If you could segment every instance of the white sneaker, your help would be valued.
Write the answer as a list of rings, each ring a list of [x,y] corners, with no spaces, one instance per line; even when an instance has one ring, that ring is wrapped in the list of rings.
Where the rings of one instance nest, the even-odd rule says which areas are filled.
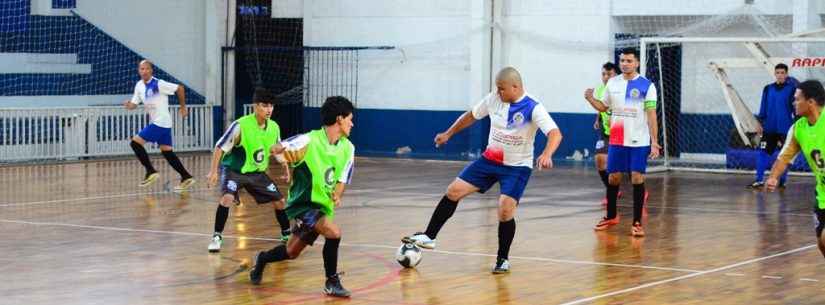
[[[208,247],[208,251],[211,253],[219,252],[222,244],[222,236],[217,233],[213,235],[212,240],[210,243]]]
[[[410,236],[402,238],[402,242],[409,243],[413,243],[420,247],[428,249],[435,249],[436,244],[435,240],[431,239],[425,234],[421,232],[418,232]]]
[[[183,180],[180,184],[174,187],[174,192],[184,192],[189,190],[196,182],[196,180],[192,178],[188,178],[188,179]]]

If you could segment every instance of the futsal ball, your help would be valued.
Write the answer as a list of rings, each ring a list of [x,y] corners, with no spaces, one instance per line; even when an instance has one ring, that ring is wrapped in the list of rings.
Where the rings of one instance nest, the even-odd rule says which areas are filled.
[[[398,249],[396,255],[396,259],[399,264],[406,268],[413,268],[420,263],[422,256],[421,249],[412,243],[403,243]]]

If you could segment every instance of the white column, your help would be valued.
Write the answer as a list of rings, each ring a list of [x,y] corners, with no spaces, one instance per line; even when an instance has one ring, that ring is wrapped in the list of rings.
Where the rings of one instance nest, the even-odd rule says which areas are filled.
[[[491,47],[491,26],[492,0],[487,0],[479,1],[467,0],[471,2],[471,37],[469,43],[470,57],[470,61],[469,65],[470,71],[469,97],[468,106],[479,100],[487,93],[491,90],[491,73],[490,69],[492,52]]]
[[[470,8],[471,12],[470,32],[471,36],[469,42],[470,57],[469,68],[469,98],[466,109],[478,101],[491,90],[491,82],[492,44],[492,28],[493,0],[484,0],[480,1],[472,0],[466,0],[471,2]],[[470,137],[470,145],[467,149],[480,147],[482,139],[480,131],[476,128],[469,129]],[[470,154],[476,154],[481,152],[472,150]]]
[[[822,23],[818,13],[821,9],[819,0],[793,0],[793,32],[796,33],[817,29],[822,27]]]
[[[205,93],[206,104],[213,105],[220,103],[221,77],[221,47],[226,31],[225,21],[226,19],[226,3],[223,1],[207,1],[202,3],[205,7],[204,11],[205,25],[204,49],[205,51]]]
[[[234,119],[235,115],[235,52],[227,52],[226,54],[224,71],[225,91],[224,95],[226,99],[224,119],[224,126],[228,126]],[[237,6],[235,0],[227,0],[228,10],[224,8],[225,21],[226,27],[226,35],[222,37],[223,46],[233,46],[236,44],[232,40],[236,28]]]

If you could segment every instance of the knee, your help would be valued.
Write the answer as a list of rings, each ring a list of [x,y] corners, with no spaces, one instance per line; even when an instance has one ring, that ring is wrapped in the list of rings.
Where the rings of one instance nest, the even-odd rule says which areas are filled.
[[[620,185],[621,183],[621,178],[622,178],[621,174],[615,173],[611,173],[608,178],[609,184],[614,185]]]
[[[644,183],[644,175],[640,173],[636,172],[633,172],[631,175],[631,180],[633,184],[639,184]]]
[[[226,194],[222,196],[220,202],[221,205],[227,207],[231,207],[234,202],[234,196],[233,196],[230,194]]]
[[[499,221],[508,221],[513,219],[515,212],[517,204],[515,200],[507,198],[509,199],[503,199],[499,202],[498,215]]]
[[[276,210],[284,210],[285,208],[285,200],[283,199],[279,200],[274,202],[274,206]]]
[[[294,249],[288,248],[287,251],[287,255],[288,259],[295,259],[298,257],[299,257],[301,251]]]
[[[500,207],[498,211],[498,218],[500,222],[508,221],[514,218],[515,208],[516,207]]]
[[[454,186],[452,184],[447,188],[446,195],[451,201],[457,202],[461,200],[464,196],[465,195],[463,191],[459,188]]]
[[[340,228],[334,227],[335,228],[330,228],[327,230],[326,231],[324,235],[325,239],[340,239],[341,237],[341,232]]]

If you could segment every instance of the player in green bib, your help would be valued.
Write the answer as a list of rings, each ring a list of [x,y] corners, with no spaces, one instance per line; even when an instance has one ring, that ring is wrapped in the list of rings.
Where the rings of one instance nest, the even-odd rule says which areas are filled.
[[[295,225],[292,230],[292,236],[286,245],[281,244],[269,250],[258,253],[255,259],[255,266],[250,272],[250,281],[256,285],[260,284],[266,264],[296,258],[308,245],[312,245],[319,235],[324,235],[323,257],[325,273],[327,278],[324,291],[329,295],[339,297],[350,297],[350,292],[342,287],[337,271],[338,250],[342,232],[334,222],[335,208],[340,206],[345,184],[350,183],[353,169],[354,147],[348,138],[351,132],[354,106],[344,97],[328,97],[320,110],[323,127],[288,139],[277,145],[274,150],[275,155],[283,153],[283,158],[293,166],[293,177],[289,192],[286,211],[290,219],[295,219]]]
[[[597,114],[594,124],[594,128],[598,134],[598,139],[595,145],[594,157],[597,171],[606,189],[609,185],[608,181],[607,164],[607,155],[610,131],[610,111],[604,111]],[[601,76],[601,83],[594,89],[589,87],[585,92],[585,100],[593,99],[601,101],[605,101],[606,85],[607,81],[616,75],[617,67],[611,62],[607,62],[602,65]],[[601,202],[604,207],[608,204],[606,196]],[[619,193],[618,197],[621,197],[621,193]]]
[[[825,159],[822,158],[825,151],[825,120],[821,118],[822,109],[825,104],[825,89],[819,80],[808,80],[798,84],[794,97],[795,114],[800,118],[793,124],[788,132],[785,144],[781,151],[777,161],[773,166],[769,177],[766,182],[767,191],[774,191],[779,183],[779,178],[800,151],[803,154],[816,179],[815,196],[816,203],[814,209],[816,227],[815,231],[820,251],[825,257],[825,239],[822,235],[823,228],[825,228]]]
[[[245,188],[258,204],[273,203],[277,220],[281,228],[282,240],[286,241],[290,234],[289,222],[285,210],[285,202],[276,185],[266,173],[269,166],[272,150],[281,139],[279,125],[269,118],[273,110],[274,97],[265,89],[260,88],[255,91],[253,98],[254,104],[254,113],[242,117],[232,123],[217,143],[214,151],[208,178],[209,187],[216,185],[219,179],[219,163],[222,167],[221,176],[222,195],[216,213],[213,236],[208,248],[209,252],[219,252],[222,244],[222,234],[229,215],[229,208],[234,205],[240,203],[238,192]],[[289,182],[289,168],[283,162],[285,175],[283,179]]]

